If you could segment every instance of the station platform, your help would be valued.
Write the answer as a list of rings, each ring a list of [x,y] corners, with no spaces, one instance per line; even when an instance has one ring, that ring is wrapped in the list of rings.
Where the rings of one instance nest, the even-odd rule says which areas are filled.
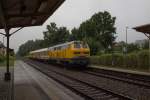
[[[12,76],[10,81],[4,81],[4,75],[6,71],[6,67],[0,67],[0,100],[13,100],[13,67],[10,67],[10,71]]]
[[[33,68],[22,61],[16,61],[15,65],[14,76],[14,100],[85,100],[60,84],[56,82],[42,73]]]
[[[150,76],[150,71],[148,72],[141,71],[133,70],[125,69],[117,68],[113,67],[115,68],[111,67],[106,67],[94,65],[90,65],[91,68],[95,68],[99,69],[110,70],[114,71],[127,73],[136,74],[143,75]]]

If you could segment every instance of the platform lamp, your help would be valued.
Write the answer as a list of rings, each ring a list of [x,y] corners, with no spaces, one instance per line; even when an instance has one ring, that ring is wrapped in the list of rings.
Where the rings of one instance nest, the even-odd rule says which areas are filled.
[[[129,27],[127,25],[126,27],[126,55],[127,53],[127,43],[128,35],[128,31]]]
[[[127,56],[128,48],[128,29],[131,29],[127,26],[125,27],[126,29],[126,37],[125,48],[123,48],[123,50],[125,54],[125,56]],[[125,64],[123,64],[127,66],[127,61],[125,57]]]

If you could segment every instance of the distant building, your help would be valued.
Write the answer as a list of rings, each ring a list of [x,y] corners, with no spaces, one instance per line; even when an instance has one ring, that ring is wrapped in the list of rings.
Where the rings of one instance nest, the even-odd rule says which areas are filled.
[[[123,41],[119,41],[121,42],[116,42],[114,45],[114,50],[117,52],[123,52],[123,50],[125,46],[125,42]]]
[[[135,43],[137,45],[141,48],[143,48],[145,43],[149,40],[145,39],[143,40],[136,40]]]
[[[3,43],[0,41],[0,55],[6,55],[6,49]]]
[[[3,56],[1,55],[6,56],[7,49],[1,41],[0,42],[0,56]],[[14,50],[9,48],[10,54],[11,55],[15,54],[14,53]]]

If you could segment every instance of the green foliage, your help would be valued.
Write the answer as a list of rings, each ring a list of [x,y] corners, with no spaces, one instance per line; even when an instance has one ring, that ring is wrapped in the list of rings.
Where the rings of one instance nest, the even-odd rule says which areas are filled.
[[[47,46],[51,46],[56,44],[63,43],[67,41],[68,41],[69,37],[69,29],[68,31],[66,27],[60,27],[58,28],[55,23],[50,23],[50,25],[47,25],[47,30],[49,30],[43,33],[44,37],[44,42]]]
[[[2,67],[6,66],[6,56],[0,55],[0,67]],[[12,66],[14,65],[15,57],[13,56],[9,56],[9,65]]]
[[[99,59],[100,63],[101,63],[106,66],[107,66],[111,65],[111,61],[112,57],[111,54],[106,54],[104,55],[105,54],[101,55]]]
[[[91,50],[91,54],[93,55],[97,54],[98,51],[103,50],[107,50],[108,48],[108,46],[112,46],[112,44],[115,40],[116,37],[114,36],[116,32],[115,23],[116,18],[111,16],[109,12],[105,11],[104,12],[100,12],[95,14],[88,20],[82,23],[81,23],[79,28],[76,28],[72,29],[72,39],[77,40],[82,40],[86,41],[89,45]]]
[[[112,45],[112,43],[115,39],[114,35],[116,32],[116,28],[114,27],[116,18],[115,17],[111,17],[110,13],[106,11],[102,12],[100,12],[92,16],[92,18],[90,20],[94,28],[93,31],[94,29],[94,34],[93,32],[95,39],[96,37],[99,42],[100,40],[100,42],[103,46],[104,48],[108,48],[109,45]]]
[[[144,49],[149,49],[149,40],[145,41],[143,48]]]
[[[146,50],[144,50],[138,53],[138,59],[137,63],[138,61],[138,66],[141,67],[148,68],[150,65],[150,56],[149,58],[150,54],[150,51]]]
[[[139,49],[138,45],[131,43],[132,44],[128,44],[127,47],[127,52],[130,53],[134,51],[139,51]]]
[[[127,56],[126,56],[122,54],[116,53],[118,54],[113,54],[113,57],[112,54],[105,54],[98,56],[91,56],[91,62],[92,64],[101,65],[108,66],[112,66],[112,58],[114,62],[114,66],[112,67],[114,67],[118,66],[116,67],[128,68],[137,69],[141,69],[148,70],[148,69],[150,65],[150,60],[149,55],[150,57],[150,51],[146,50],[142,50],[144,51],[140,51],[136,53],[137,52],[127,54]]]
[[[18,55],[23,56],[27,55],[30,51],[38,49],[45,47],[44,41],[42,40],[38,40],[32,41],[34,40],[30,40],[28,41],[19,47]]]
[[[6,58],[2,55],[0,55],[0,62],[3,62],[5,59]]]
[[[119,66],[124,64],[124,56],[121,54],[114,54],[113,58],[114,60],[114,65]]]

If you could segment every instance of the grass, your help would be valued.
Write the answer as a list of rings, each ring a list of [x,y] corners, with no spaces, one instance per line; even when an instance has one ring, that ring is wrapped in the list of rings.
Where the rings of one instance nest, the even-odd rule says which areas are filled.
[[[0,62],[0,67],[2,67],[6,66],[6,61],[2,62]],[[14,60],[10,60],[9,62],[9,66],[14,66]]]
[[[9,62],[9,66],[14,66],[15,58],[14,57],[10,57]],[[0,63],[0,67],[6,67],[6,60],[2,61]]]
[[[132,52],[134,53],[130,53],[125,56],[124,55],[120,53],[119,55],[119,53],[115,54],[112,57],[112,54],[105,54],[97,56],[92,56],[90,57],[91,63],[91,64],[100,66],[105,67],[117,68],[131,70],[141,71],[144,72],[142,71],[146,72],[150,72],[150,68],[149,57],[150,52],[147,50],[141,50],[143,51],[139,51],[138,53]],[[114,66],[110,65],[112,64],[112,59],[114,59]]]

